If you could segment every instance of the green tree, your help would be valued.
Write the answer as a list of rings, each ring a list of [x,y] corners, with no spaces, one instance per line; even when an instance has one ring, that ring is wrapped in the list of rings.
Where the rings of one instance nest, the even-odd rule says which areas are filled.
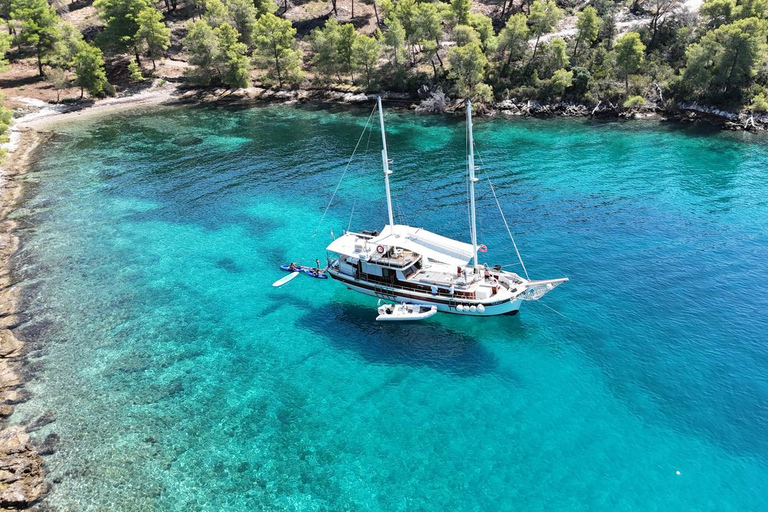
[[[106,26],[96,39],[98,46],[114,51],[121,51],[132,49],[139,65],[140,61],[138,48],[135,43],[135,37],[139,28],[137,17],[142,10],[152,7],[151,0],[95,0],[94,5],[100,18],[106,22]]]
[[[195,67],[191,73],[192,82],[207,86],[211,81],[214,75],[220,74],[217,64],[218,56],[220,52],[219,44],[219,40],[214,30],[204,18],[200,20],[190,22],[187,26],[187,35],[183,41],[183,46],[190,53],[189,63]]]
[[[462,96],[471,98],[474,94],[477,86],[482,83],[485,77],[485,70],[488,62],[486,57],[479,44],[473,42],[461,47],[453,47],[448,53],[448,59],[450,67],[449,74],[449,78],[455,80],[458,93]]]
[[[334,18],[329,18],[323,27],[314,29],[310,34],[309,40],[313,51],[313,55],[311,60],[312,68],[315,71],[325,80],[330,80],[332,76],[337,76],[340,81],[340,68],[339,57],[337,51],[340,34],[338,21]]]
[[[471,0],[450,0],[451,8],[453,16],[454,23],[457,25],[468,25],[470,21],[470,10],[472,2]]]
[[[645,50],[645,46],[641,41],[639,33],[635,32],[628,32],[618,39],[613,50],[614,51],[616,64],[619,70],[619,75],[624,78],[627,95],[629,91],[628,79],[629,75],[636,72],[643,61],[643,57]]]
[[[502,67],[502,74],[506,74],[512,62],[515,62],[523,59],[528,48],[529,30],[527,24],[527,19],[524,14],[518,13],[509,18],[504,28],[500,31],[498,48],[504,63]]]
[[[376,66],[381,52],[381,43],[376,39],[372,37],[361,34],[355,39],[352,50],[352,57],[353,67],[357,74],[364,79],[366,90],[370,90],[375,81]]]
[[[744,19],[751,18],[766,19],[768,16],[768,0],[737,0],[738,6],[738,19]]]
[[[563,12],[557,6],[553,0],[536,0],[531,6],[528,19],[530,27],[531,33],[536,36],[533,53],[529,62],[529,66],[535,60],[541,36],[546,33],[551,32],[563,17]]]
[[[685,84],[699,94],[707,93],[711,96],[721,95],[726,98],[748,86],[752,81],[758,70],[766,61],[768,29],[768,21],[755,18],[748,18],[722,26],[704,35],[699,43],[691,45],[686,53],[687,65],[682,78]]]
[[[353,74],[353,49],[354,43],[357,37],[357,34],[353,25],[349,23],[339,26],[339,35],[337,51],[340,61],[340,72]]]
[[[219,51],[216,56],[216,60],[221,73],[221,81],[231,88],[244,88],[249,86],[249,64],[247,56],[247,48],[245,44],[240,42],[241,36],[237,30],[228,23],[224,23],[219,27],[214,30],[218,39],[218,47]]]
[[[546,47],[543,71],[547,76],[551,76],[555,71],[563,68],[567,68],[570,64],[566,49],[567,49],[566,43],[560,36],[552,39]]]
[[[552,77],[550,80],[550,86],[553,93],[558,96],[563,94],[566,89],[572,85],[573,73],[572,71],[568,71],[564,69],[559,69],[554,72]]]
[[[230,14],[227,5],[221,0],[205,0],[205,12],[204,19],[209,26],[213,29],[217,28],[223,24],[230,22]]]
[[[587,6],[584,10],[578,13],[577,18],[577,36],[573,54],[575,58],[578,54],[579,49],[581,44],[592,45],[597,38],[601,22],[596,9],[591,6]]]
[[[103,55],[100,49],[89,44],[85,43],[74,57],[73,66],[75,71],[76,83],[81,89],[81,99],[86,89],[93,96],[99,95],[104,91],[108,84],[104,67]]]
[[[479,37],[482,49],[488,55],[489,55],[496,50],[498,43],[493,26],[493,20],[489,17],[479,13],[471,13],[469,17],[469,25],[475,30]]]
[[[71,83],[71,79],[67,71],[61,68],[55,67],[47,72],[47,78],[56,92],[57,94],[57,104],[60,100],[61,91],[70,87]]]
[[[249,46],[253,46],[254,31],[259,13],[252,0],[228,0],[227,7],[229,14],[229,18],[231,23],[234,27],[240,33],[241,37],[240,41]]]
[[[51,55],[48,58],[48,64],[54,67],[66,69],[71,69],[74,56],[80,51],[83,44],[85,44],[82,34],[70,23],[62,20],[59,25],[60,36],[57,40]]]
[[[399,68],[404,62],[406,58],[406,35],[405,30],[399,20],[395,17],[386,17],[385,22],[387,30],[384,34],[384,41],[387,51],[388,58],[390,62],[395,68]]]
[[[163,16],[160,11],[152,7],[141,10],[136,18],[138,28],[134,38],[136,47],[145,51],[152,61],[153,69],[156,69],[155,59],[161,55],[170,45],[170,29],[166,27],[163,21]]]
[[[427,57],[431,62],[436,56],[442,68],[443,64],[439,52],[443,35],[442,16],[436,4],[428,2],[422,2],[417,4],[414,19],[414,27],[418,41]]]
[[[13,26],[11,22],[12,16],[12,0],[0,0],[0,18],[6,23],[8,30],[8,35],[13,35]]]
[[[1,33],[0,36],[0,72],[6,71],[9,67],[9,63],[6,57],[6,52],[10,49],[12,42],[12,38],[10,34]]]
[[[708,30],[713,30],[722,25],[731,23],[737,19],[739,9],[736,0],[706,0],[699,10],[700,15],[708,20],[705,25]]]
[[[457,25],[453,28],[452,37],[457,46],[464,46],[471,43],[480,45],[480,37],[476,30],[470,26],[466,25]]]
[[[322,29],[318,28],[311,33],[310,38],[314,53],[312,63],[315,70],[327,79],[334,75],[341,81],[341,74],[353,73],[352,53],[354,44],[357,34],[353,26],[348,23],[341,26],[334,18],[330,18]]]
[[[12,0],[11,7],[11,14],[13,19],[18,20],[21,24],[21,32],[18,37],[21,43],[30,45],[35,48],[39,75],[43,77],[43,58],[50,54],[53,50],[56,42],[60,36],[59,27],[59,19],[54,9],[48,4],[47,0]]]
[[[136,60],[131,60],[128,65],[128,69],[130,77],[130,81],[136,83],[141,82],[145,80],[140,67],[135,61]]]
[[[254,55],[260,66],[268,70],[267,76],[276,79],[281,88],[284,82],[294,84],[300,82],[303,76],[301,69],[301,53],[297,48],[295,37],[296,31],[292,26],[290,21],[281,19],[268,12],[259,18],[254,32],[256,48]]]
[[[263,15],[268,13],[273,14],[277,12],[278,8],[277,3],[273,0],[253,0],[254,5],[257,11],[257,18]]]

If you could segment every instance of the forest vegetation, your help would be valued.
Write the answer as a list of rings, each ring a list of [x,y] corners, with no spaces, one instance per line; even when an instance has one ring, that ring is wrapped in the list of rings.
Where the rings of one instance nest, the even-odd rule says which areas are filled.
[[[8,30],[0,30],[0,66],[8,68],[8,59],[34,59],[39,76],[58,92],[74,85],[91,96],[114,95],[113,76],[123,83],[139,83],[154,73],[157,61],[168,57],[185,62],[184,78],[191,86],[241,88],[255,84],[278,88],[327,87],[361,92],[439,90],[451,97],[487,102],[509,99],[550,103],[563,101],[591,105],[606,103],[631,108],[652,104],[658,108],[692,100],[730,110],[768,111],[768,0],[706,0],[695,13],[681,0],[490,0],[474,3],[470,0],[431,1],[399,0],[351,0],[351,12],[340,10],[341,0],[332,0],[309,23],[293,21],[286,16],[302,3],[267,0],[101,0],[79,3],[95,10],[98,22],[90,26],[75,26],[65,16],[76,4],[52,4],[47,0],[0,0],[0,15]],[[618,21],[627,17],[641,21],[630,25]],[[175,20],[174,30],[168,26],[167,18]]]

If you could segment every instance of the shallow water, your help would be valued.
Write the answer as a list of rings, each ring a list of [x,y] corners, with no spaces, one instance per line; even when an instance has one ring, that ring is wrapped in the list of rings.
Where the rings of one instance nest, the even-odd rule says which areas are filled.
[[[322,225],[317,226],[370,112],[266,107],[247,110],[180,108],[69,125],[41,150],[28,176],[28,200],[15,216],[22,226],[22,247],[15,260],[30,320],[19,333],[31,340],[32,400],[17,407],[13,421],[30,421],[53,409],[57,419],[34,436],[60,435],[57,452],[46,458],[54,488],[46,503],[60,510],[768,510],[768,179],[768,148],[764,139],[654,123],[477,120],[476,132],[481,170],[493,180],[532,279],[567,276],[572,280],[512,317],[473,319],[442,315],[418,324],[381,325],[374,322],[376,300],[303,275],[281,289],[272,288],[282,262],[324,260],[331,230],[380,228],[386,219],[377,130],[365,137]],[[466,188],[463,179],[464,127],[462,120],[389,113],[388,129],[397,220],[466,240]],[[479,187],[480,242],[488,245],[487,261],[508,264],[517,261],[486,185]]]

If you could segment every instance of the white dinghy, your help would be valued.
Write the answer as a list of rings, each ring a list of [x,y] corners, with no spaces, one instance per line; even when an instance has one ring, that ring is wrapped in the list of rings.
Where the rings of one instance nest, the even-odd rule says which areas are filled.
[[[438,310],[436,306],[421,304],[410,304],[403,303],[399,304],[385,304],[378,307],[378,314],[376,321],[410,321],[426,319],[436,314]]]

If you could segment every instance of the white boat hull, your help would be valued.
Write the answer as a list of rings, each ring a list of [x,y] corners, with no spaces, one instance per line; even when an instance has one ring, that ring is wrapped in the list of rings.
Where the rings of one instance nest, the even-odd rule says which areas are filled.
[[[428,294],[409,291],[405,293],[394,289],[378,286],[373,289],[366,283],[358,283],[349,277],[334,271],[329,270],[330,277],[343,283],[348,289],[392,302],[415,302],[422,304],[436,306],[439,312],[470,316],[484,316],[515,315],[519,310],[522,301],[518,299],[507,300],[500,303],[489,301],[470,301],[462,300],[451,301],[441,298],[433,297]],[[482,312],[477,308],[479,304],[483,305]]]

